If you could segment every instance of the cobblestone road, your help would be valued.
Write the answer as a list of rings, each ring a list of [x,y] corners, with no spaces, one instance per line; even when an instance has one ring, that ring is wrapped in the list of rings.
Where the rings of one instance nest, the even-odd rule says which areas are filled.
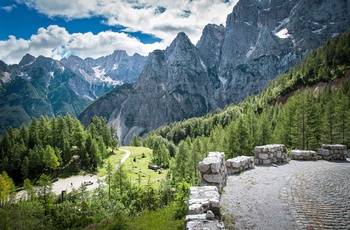
[[[229,177],[225,191],[221,198],[223,216],[232,223],[225,227],[229,229],[271,229],[275,230],[284,229],[350,229],[350,162],[335,162],[321,161],[313,162],[291,161],[290,163],[282,165],[268,166],[258,166],[239,175]]]
[[[310,167],[307,171],[297,173],[290,179],[285,187],[280,191],[280,197],[284,202],[285,211],[291,216],[297,225],[298,229],[350,229],[350,163],[330,163],[317,167]]]

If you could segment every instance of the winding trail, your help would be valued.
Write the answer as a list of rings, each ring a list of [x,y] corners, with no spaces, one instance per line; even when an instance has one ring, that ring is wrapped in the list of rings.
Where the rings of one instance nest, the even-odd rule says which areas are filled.
[[[96,189],[98,186],[98,180],[104,181],[103,180],[105,179],[106,175],[102,177],[99,177],[95,175],[89,176],[91,175],[85,175],[83,176],[75,176],[63,179],[58,180],[58,181],[53,183],[53,187],[52,191],[56,194],[61,194],[62,190],[66,190],[67,193],[71,192],[73,188],[78,189],[82,183],[86,182],[84,181],[89,181],[93,182],[93,184],[86,187],[90,191]],[[114,167],[114,171],[116,170],[130,157],[131,153],[130,151],[125,149],[119,148],[119,150],[121,150],[125,152],[126,153],[119,163]],[[106,182],[101,182],[104,183]]]
[[[345,161],[295,161],[293,160],[286,164],[267,166],[258,166],[241,174],[228,177],[227,185],[221,198],[222,212],[225,217],[230,220],[231,224],[224,226],[228,229],[260,229],[258,230],[279,229],[350,229],[350,158]]]
[[[114,170],[116,170],[120,167],[121,167],[122,164],[130,157],[131,153],[129,150],[124,149],[120,148],[119,150],[121,150],[125,152],[126,154],[115,167]]]

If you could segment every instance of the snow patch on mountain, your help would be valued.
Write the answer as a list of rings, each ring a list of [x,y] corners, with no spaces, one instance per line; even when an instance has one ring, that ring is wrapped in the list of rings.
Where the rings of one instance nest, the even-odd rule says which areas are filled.
[[[227,81],[227,79],[223,77],[219,76],[220,82],[221,80],[222,85],[225,85]]]
[[[113,65],[112,70],[117,70],[119,66],[117,63]]]
[[[321,34],[323,30],[325,30],[327,27],[327,25],[322,25],[324,26],[320,29],[312,31],[313,33],[317,34]]]
[[[289,29],[285,28],[279,31],[280,32],[275,33],[276,36],[282,39],[285,39],[291,36],[288,32],[288,30]]]
[[[251,46],[249,51],[247,52],[246,57],[249,58],[255,50],[256,47],[255,46]]]
[[[123,81],[119,80],[114,80],[110,77],[109,76],[105,76],[106,72],[104,68],[102,68],[102,70],[100,66],[95,66],[97,67],[92,67],[95,73],[95,77],[99,79],[103,82],[110,83],[108,84],[115,85],[122,85],[123,83]],[[119,66],[116,64],[114,64],[113,68]]]

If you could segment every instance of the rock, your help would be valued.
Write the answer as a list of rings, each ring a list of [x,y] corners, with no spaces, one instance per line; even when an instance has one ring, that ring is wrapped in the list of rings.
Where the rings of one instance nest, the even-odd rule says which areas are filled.
[[[295,0],[285,1],[281,0],[267,1],[240,0],[233,9],[232,13],[227,16],[226,26],[209,24],[204,29],[201,37],[195,47],[184,33],[179,33],[172,43],[164,50],[156,50],[150,54],[132,90],[125,99],[109,108],[110,112],[105,116],[111,126],[115,127],[121,144],[128,144],[133,134],[142,135],[163,125],[212,112],[234,102],[238,102],[250,95],[260,92],[270,81],[299,63],[309,51],[317,47],[334,36],[347,31],[350,23],[350,18],[348,12],[349,4],[343,0],[336,0],[332,1],[322,0],[317,1]],[[86,110],[99,111],[100,99]],[[106,94],[102,100],[115,101],[111,94]],[[83,123],[88,123],[92,117],[84,117]],[[277,162],[284,157],[277,156]]]
[[[209,210],[206,214],[206,219],[209,220],[214,220],[215,216],[212,211]]]

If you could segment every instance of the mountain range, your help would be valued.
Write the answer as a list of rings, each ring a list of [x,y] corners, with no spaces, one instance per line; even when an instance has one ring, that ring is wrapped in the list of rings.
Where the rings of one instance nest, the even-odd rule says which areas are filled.
[[[249,95],[258,93],[265,87],[270,80],[287,71],[292,67],[300,63],[308,52],[330,39],[348,30],[350,23],[350,1],[340,0],[329,1],[323,0],[316,1],[300,0],[240,0],[233,9],[232,13],[227,16],[226,26],[209,24],[204,28],[201,38],[195,47],[184,33],[179,33],[171,45],[164,50],[156,50],[150,54],[144,68],[135,84],[114,91],[97,100],[81,113],[79,117],[84,124],[88,123],[93,115],[105,116],[110,124],[116,128],[118,136],[122,144],[128,144],[133,134],[141,135],[168,123],[202,115],[223,108],[231,103],[240,101]]]
[[[76,117],[80,114],[83,109],[103,94],[109,91],[116,85],[135,82],[143,67],[147,58],[138,54],[132,56],[128,56],[125,51],[114,51],[113,54],[96,59],[88,58],[84,60],[76,56],[71,56],[58,61],[51,58],[40,56],[36,58],[27,53],[18,64],[8,65],[0,60],[0,134],[4,130],[10,127],[18,127],[24,123],[28,123],[32,117],[64,115],[68,113]]]
[[[203,30],[201,38],[195,46],[184,32],[179,33],[171,44],[164,50],[155,50],[146,57],[136,54],[130,57],[123,51],[116,51],[110,55],[96,59],[84,59],[74,56],[58,61],[48,58],[26,55],[18,65],[10,65],[0,62],[0,92],[1,96],[0,109],[1,122],[0,127],[2,131],[11,125],[15,127],[35,116],[42,114],[51,116],[68,113],[78,117],[86,126],[94,115],[106,117],[109,125],[114,126],[122,144],[128,144],[133,135],[142,135],[163,125],[188,118],[203,115],[223,108],[229,104],[241,101],[248,96],[260,92],[268,82],[301,62],[308,52],[330,39],[349,30],[350,20],[350,0],[317,1],[303,0],[240,0],[233,9],[232,13],[227,16],[226,25],[208,24]]]

